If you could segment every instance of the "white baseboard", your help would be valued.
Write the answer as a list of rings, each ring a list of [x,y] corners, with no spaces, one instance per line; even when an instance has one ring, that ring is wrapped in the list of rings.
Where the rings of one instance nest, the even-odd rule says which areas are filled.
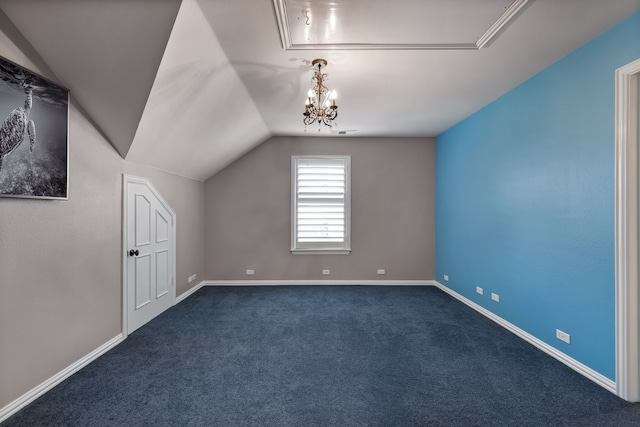
[[[383,286],[435,286],[437,282],[434,280],[209,280],[201,282],[206,286],[275,286],[284,285],[289,286],[306,285],[308,286],[329,285],[333,286],[338,285],[347,285],[352,286],[357,285],[370,286],[374,285]]]
[[[544,352],[586,377],[614,394],[616,393],[616,382],[599,373],[585,365],[521,329],[474,302],[436,281],[435,286],[465,304],[482,314],[488,318]]]
[[[100,356],[108,351],[120,343],[125,339],[123,334],[118,335],[83,357],[47,380],[29,391],[17,399],[0,409],[0,423],[4,421],[17,412],[78,371]]]
[[[200,289],[205,283],[205,281],[202,281],[187,291],[183,293],[175,299],[175,303],[174,305],[179,303]]]

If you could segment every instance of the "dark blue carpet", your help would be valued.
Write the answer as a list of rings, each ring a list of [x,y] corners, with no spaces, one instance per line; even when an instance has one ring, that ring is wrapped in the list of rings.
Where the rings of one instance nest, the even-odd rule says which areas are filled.
[[[293,287],[206,287],[129,336],[127,340],[3,423],[7,426],[246,426],[640,426],[640,405],[626,403],[434,287],[339,286]]]

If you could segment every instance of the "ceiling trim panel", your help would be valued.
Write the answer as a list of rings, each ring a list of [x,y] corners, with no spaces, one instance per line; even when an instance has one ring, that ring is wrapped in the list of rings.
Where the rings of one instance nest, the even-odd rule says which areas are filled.
[[[464,43],[460,42],[446,43],[314,43],[294,43],[291,33],[290,22],[285,0],[272,0],[277,24],[283,49],[288,50],[478,50],[486,46],[495,39],[502,29],[513,20],[520,10],[534,0],[514,0],[499,17],[477,41]]]
[[[511,5],[500,17],[496,22],[492,24],[489,28],[476,42],[477,49],[481,49],[494,39],[498,34],[516,15],[530,0],[516,0]]]

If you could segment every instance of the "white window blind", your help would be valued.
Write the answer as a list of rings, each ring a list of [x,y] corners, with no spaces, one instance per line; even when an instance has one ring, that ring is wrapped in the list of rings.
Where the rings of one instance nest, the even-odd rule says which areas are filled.
[[[293,195],[292,242],[292,252],[298,252],[348,253],[350,249],[349,227],[350,229],[350,156],[319,156],[309,157],[293,156],[292,161],[292,191]]]

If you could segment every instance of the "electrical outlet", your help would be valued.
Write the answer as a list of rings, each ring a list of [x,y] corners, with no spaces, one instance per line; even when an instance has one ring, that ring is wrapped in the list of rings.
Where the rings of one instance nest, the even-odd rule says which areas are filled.
[[[483,295],[483,288],[482,288],[478,286],[476,286],[476,292],[481,295]]]
[[[557,338],[562,341],[563,341],[568,344],[572,343],[571,342],[571,335],[558,329],[556,329],[556,338]]]
[[[254,275],[254,270],[252,269],[247,269],[246,271],[246,275]]]
[[[500,296],[498,294],[492,293],[491,294],[491,299],[496,302],[499,302],[500,300]]]
[[[323,269],[322,271],[322,275],[328,275],[330,274],[330,270],[326,269]]]
[[[449,276],[448,275],[444,275],[444,279],[445,281],[449,281]]]
[[[385,269],[378,269],[377,272],[378,275],[385,275],[386,273]]]
[[[193,281],[197,278],[197,274],[194,274],[188,277],[188,283],[194,282]]]

